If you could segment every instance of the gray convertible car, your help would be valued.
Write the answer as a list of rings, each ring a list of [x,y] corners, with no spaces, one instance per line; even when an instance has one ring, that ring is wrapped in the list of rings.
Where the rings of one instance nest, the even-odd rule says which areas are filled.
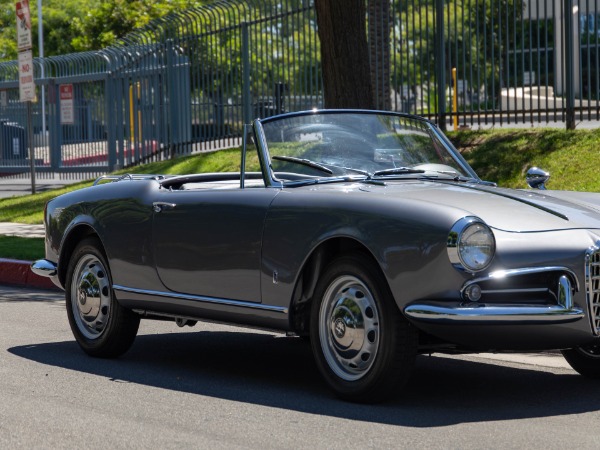
[[[386,112],[325,110],[286,114],[256,121],[246,127],[239,172],[170,176],[140,176],[102,177],[94,186],[57,197],[48,203],[45,213],[46,258],[32,264],[33,272],[49,277],[66,291],[67,314],[75,339],[87,354],[100,357],[119,357],[132,345],[141,319],[170,319],[183,326],[206,320],[277,330],[309,339],[319,371],[336,394],[349,401],[372,402],[386,398],[406,384],[417,354],[560,349],[573,368],[583,375],[600,379],[600,194],[533,189],[512,191],[481,180],[435,125],[419,117]],[[529,184],[543,188],[548,174],[533,169]]]

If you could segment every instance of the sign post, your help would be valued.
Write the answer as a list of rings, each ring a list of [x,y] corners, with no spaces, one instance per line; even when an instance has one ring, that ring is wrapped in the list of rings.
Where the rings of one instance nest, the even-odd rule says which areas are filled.
[[[31,19],[29,5],[29,0],[16,1],[17,42],[18,54],[19,83],[20,101],[27,103],[27,117],[28,139],[31,179],[31,191],[34,195],[36,191],[35,172],[35,152],[33,136],[33,117],[32,102],[36,100],[36,94],[34,78],[31,31]]]

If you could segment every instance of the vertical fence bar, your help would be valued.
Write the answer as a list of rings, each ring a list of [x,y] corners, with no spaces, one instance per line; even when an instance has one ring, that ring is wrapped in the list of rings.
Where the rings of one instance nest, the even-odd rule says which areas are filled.
[[[574,72],[573,63],[574,59],[573,32],[573,0],[564,0],[564,11],[565,37],[564,41],[565,51],[565,71],[566,93],[566,127],[569,131],[575,129],[575,105],[574,98],[575,94],[574,89]]]
[[[436,31],[435,36],[436,44],[435,48],[436,52],[436,63],[435,67],[436,71],[437,89],[437,106],[438,126],[442,131],[446,131],[446,99],[445,97],[446,83],[445,42],[444,33],[444,8],[445,4],[444,0],[436,0],[436,20],[435,25]]]
[[[242,75],[243,83],[242,96],[243,116],[244,124],[249,124],[252,119],[250,92],[250,66],[248,22],[244,22],[241,24],[242,44],[241,48],[242,56]]]

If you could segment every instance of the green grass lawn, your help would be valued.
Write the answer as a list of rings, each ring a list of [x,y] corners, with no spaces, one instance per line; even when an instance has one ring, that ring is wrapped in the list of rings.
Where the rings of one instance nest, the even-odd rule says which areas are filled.
[[[497,182],[501,187],[526,188],[525,174],[529,167],[538,166],[550,172],[552,176],[548,185],[548,189],[588,191],[597,193],[600,189],[600,130],[567,130],[538,128],[534,129],[472,131],[468,130],[447,133],[451,139],[482,179]],[[240,171],[240,149],[231,149],[148,164],[124,170],[116,173],[185,174],[207,172]],[[31,195],[0,199],[0,222],[41,223],[44,205],[50,199],[63,193],[91,185],[92,180],[53,190]],[[32,244],[31,249],[20,239],[10,247],[6,241],[0,241],[0,256],[26,260],[43,257],[43,243]]]
[[[517,188],[527,188],[524,175],[529,167],[537,166],[551,173],[548,189],[600,192],[600,130],[581,130],[569,131],[558,129],[540,129],[523,130],[465,131],[449,133],[450,138],[482,179],[496,182],[499,186]]]
[[[44,256],[44,238],[25,238],[10,236],[4,236],[0,235],[0,257],[5,258],[29,261],[38,259]]]

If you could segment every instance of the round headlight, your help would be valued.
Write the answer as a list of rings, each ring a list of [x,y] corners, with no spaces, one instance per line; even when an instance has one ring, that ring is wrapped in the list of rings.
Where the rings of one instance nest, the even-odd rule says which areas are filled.
[[[495,253],[495,239],[492,230],[478,218],[470,217],[459,220],[453,227],[449,235],[448,242],[448,254],[452,263],[469,271],[476,272],[483,270],[489,265],[493,258]]]

